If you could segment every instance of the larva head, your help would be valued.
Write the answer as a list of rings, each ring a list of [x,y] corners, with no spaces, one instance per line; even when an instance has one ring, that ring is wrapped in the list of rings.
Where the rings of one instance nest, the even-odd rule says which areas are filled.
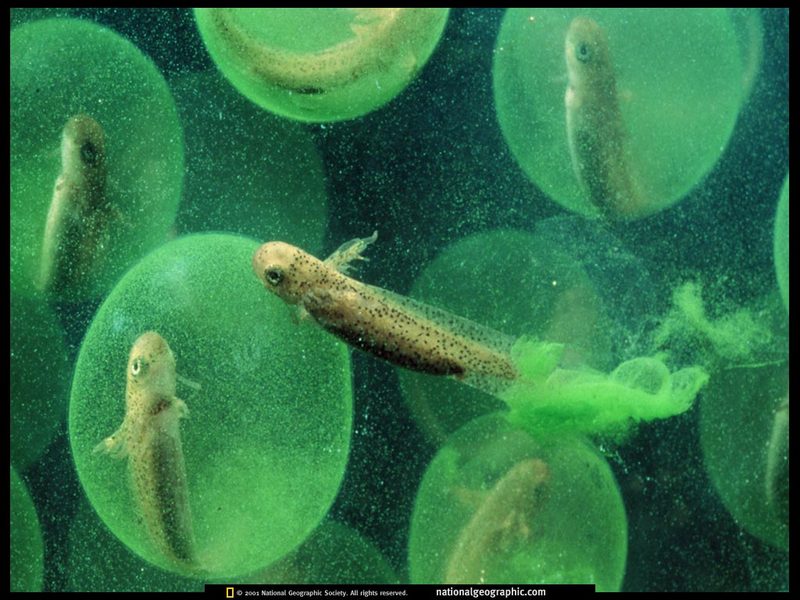
[[[134,343],[130,351],[127,369],[127,380],[129,389],[142,390],[160,395],[174,396],[176,389],[176,361],[172,351],[164,338],[154,331],[148,331],[140,336]]]
[[[286,302],[292,304],[297,304],[301,299],[317,276],[325,267],[322,262],[298,248],[283,242],[269,242],[262,245],[254,254],[252,264],[256,276],[260,279],[267,289],[274,293]]]
[[[606,35],[603,29],[592,19],[585,17],[576,17],[569,25],[565,40],[565,53],[568,70],[571,76],[590,77],[599,71],[604,71],[610,67],[610,55]]]
[[[93,118],[84,114],[79,114],[69,119],[64,128],[62,136],[62,166],[66,169],[90,169],[102,167],[105,160],[105,138],[102,126]]]

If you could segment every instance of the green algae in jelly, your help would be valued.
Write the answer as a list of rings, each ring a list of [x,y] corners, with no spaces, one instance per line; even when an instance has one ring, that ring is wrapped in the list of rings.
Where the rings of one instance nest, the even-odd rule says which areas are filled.
[[[209,53],[221,71],[240,92],[259,106],[283,116],[310,122],[337,121],[361,116],[389,102],[409,84],[430,57],[442,34],[449,10],[441,8],[431,9],[246,9],[213,8],[195,10],[197,25]]]
[[[71,19],[46,19],[14,27],[11,36],[11,287],[18,293],[32,295],[39,286],[45,246],[45,227],[57,180],[62,172],[62,135],[69,120],[83,114],[97,122],[103,131],[105,175],[102,196],[108,203],[100,223],[89,227],[97,236],[81,264],[70,263],[72,274],[82,277],[66,288],[53,290],[60,299],[77,300],[101,296],[134,261],[162,242],[174,219],[181,192],[183,172],[183,139],[176,108],[168,87],[154,64],[130,42],[108,29],[87,21]],[[91,211],[82,213],[80,223],[86,223],[87,214],[97,214]],[[81,158],[96,155],[81,148]]]
[[[25,485],[12,465],[10,469],[10,591],[15,592],[21,592],[42,591],[43,573],[43,541],[38,518],[33,502]]]
[[[671,373],[663,361],[656,357],[639,357],[623,362],[608,374],[586,367],[566,368],[559,367],[565,349],[563,345],[523,338],[518,340],[512,349],[512,359],[520,374],[518,380],[498,395],[510,406],[509,421],[539,436],[556,436],[573,432],[592,433],[623,434],[632,423],[672,417],[690,409],[699,391],[708,382],[709,376],[700,366],[686,367]]]
[[[785,355],[785,342],[782,337],[787,325],[785,316],[776,310],[780,302],[777,292],[771,292],[753,302],[751,306],[742,307],[734,305],[727,296],[713,290],[709,294],[700,283],[690,281],[677,286],[673,292],[673,306],[654,333],[654,345],[665,354],[681,354],[705,365],[710,371],[733,366],[753,365],[781,362]]]
[[[598,212],[582,191],[573,169],[568,142],[565,103],[567,76],[564,41],[570,23],[577,17],[590,17],[605,31],[615,75],[623,138],[629,162],[626,166],[639,190],[642,203],[628,218],[638,218],[666,208],[685,196],[717,162],[731,135],[748,86],[736,29],[728,11],[721,9],[685,10],[675,9],[508,9],[495,48],[493,79],[496,112],[504,136],[523,171],[549,197],[571,211],[589,215]]]
[[[409,539],[410,581],[420,583],[594,583],[599,591],[619,591],[624,573],[627,550],[627,522],[622,498],[608,464],[593,447],[579,437],[567,436],[542,442],[508,423],[502,415],[496,414],[477,418],[450,437],[426,470],[415,503]]]
[[[262,239],[286,240],[313,253],[321,251],[327,215],[327,199],[322,161],[309,133],[301,124],[277,117],[261,110],[235,92],[216,70],[184,75],[171,83],[180,115],[186,143],[186,177],[183,201],[174,224],[178,235],[206,231],[227,231]]]
[[[349,355],[345,346],[311,324],[296,325],[283,302],[267,294],[252,273],[251,260],[258,241],[226,234],[199,234],[177,239],[150,254],[127,273],[101,306],[83,341],[73,381],[69,419],[69,434],[78,475],[92,505],[112,532],[136,553],[158,566],[198,578],[231,577],[251,572],[273,562],[297,546],[322,520],[337,493],[348,455],[352,405]],[[131,345],[146,331],[155,331],[167,341],[175,356],[177,374],[198,384],[199,389],[178,379],[177,396],[186,403],[189,413],[179,424],[198,568],[187,572],[158,551],[140,517],[129,480],[128,461],[92,450],[119,427],[125,414],[126,372]]]

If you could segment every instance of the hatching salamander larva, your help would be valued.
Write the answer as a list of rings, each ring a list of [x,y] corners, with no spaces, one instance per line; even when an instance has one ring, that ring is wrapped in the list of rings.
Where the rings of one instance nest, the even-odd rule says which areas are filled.
[[[86,115],[80,114],[69,119],[63,130],[61,145],[61,172],[57,178],[47,216],[42,244],[38,285],[40,289],[60,291],[83,284],[93,271],[99,258],[103,256],[103,244],[108,232],[108,224],[118,213],[117,208],[110,205],[106,197],[106,166],[105,135],[102,127],[96,120]]]
[[[427,9],[367,8],[353,9],[356,16],[351,28],[355,35],[345,41],[317,52],[297,53],[273,47],[256,40],[241,27],[231,9],[217,8],[209,12],[209,22],[216,35],[225,42],[228,51],[236,56],[241,65],[240,69],[248,72],[265,85],[275,86],[302,95],[322,95],[352,83],[367,74],[378,74],[393,68],[386,58],[399,55],[399,62],[409,79],[417,69],[417,59],[413,51],[402,48],[422,30],[447,17],[442,11]]]
[[[370,238],[356,239],[343,245],[328,260],[322,261],[298,248],[282,242],[268,242],[257,250],[253,258],[253,269],[266,288],[290,304],[298,305],[324,328],[354,346],[403,367],[435,375],[452,375],[473,385],[486,389],[494,382],[516,378],[517,372],[508,353],[514,340],[495,331],[436,308],[360,282],[345,275],[351,261],[362,258],[360,252],[377,238],[377,231]]]
[[[624,218],[634,216],[642,210],[644,202],[630,170],[630,158],[626,152],[625,143],[626,135],[619,104],[616,78],[605,32],[594,20],[579,16],[570,23],[565,40],[565,53],[569,81],[565,95],[566,126],[571,158],[576,177],[592,203],[607,216]]]
[[[158,333],[150,331],[141,335],[132,346],[127,367],[126,412],[123,422],[119,429],[96,446],[95,452],[106,452],[117,458],[127,457],[133,494],[148,534],[156,547],[169,560],[185,568],[193,569],[197,566],[194,543],[185,464],[180,435],[180,420],[189,414],[185,403],[176,397],[176,360],[168,344]]]
[[[516,551],[531,539],[531,526],[544,500],[549,473],[547,465],[541,459],[529,458],[517,463],[496,482],[457,538],[446,567],[445,583],[485,583],[486,565],[494,560],[507,559],[507,553]]]

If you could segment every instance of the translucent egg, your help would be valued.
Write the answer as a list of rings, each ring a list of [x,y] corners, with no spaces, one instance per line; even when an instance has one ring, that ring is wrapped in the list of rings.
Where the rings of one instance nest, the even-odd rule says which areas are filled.
[[[31,295],[44,286],[43,265],[48,259],[48,243],[56,247],[56,256],[62,257],[68,283],[50,291],[59,299],[73,301],[100,297],[130,265],[162,242],[173,222],[180,198],[183,175],[183,139],[175,104],[165,81],[151,60],[127,40],[108,29],[88,21],[72,19],[46,19],[14,27],[11,36],[11,287],[20,294]],[[78,199],[85,186],[80,183],[80,163],[99,158],[97,146],[80,145],[80,158],[74,155],[66,167],[63,160],[67,123],[76,116],[90,117],[103,133],[102,183],[90,202]],[[63,257],[66,244],[74,249]],[[67,231],[61,239],[52,232]],[[57,191],[62,174],[67,177]],[[58,197],[58,211],[51,210]],[[47,228],[51,213],[55,221]]]
[[[633,186],[636,198],[618,217],[639,218],[663,209],[682,199],[713,167],[726,147],[754,74],[746,75],[735,24],[729,12],[721,9],[686,10],[668,9],[510,9],[504,18],[495,48],[493,79],[496,109],[501,129],[518,163],[532,181],[554,201],[572,211],[587,215],[596,214],[599,207],[590,200],[590,194],[577,178],[571,144],[579,146],[600,129],[599,140],[591,142],[594,150],[579,159],[585,179],[609,179],[598,184],[624,196]],[[596,68],[586,59],[585,68],[573,76],[582,84],[567,106],[567,86],[576,87],[565,60],[565,40],[573,20],[579,17],[595,21],[603,38],[603,56],[610,55],[608,68]]]
[[[621,587],[627,552],[627,522],[622,498],[609,466],[593,447],[580,438],[568,436],[547,442],[539,441],[508,424],[500,414],[477,418],[448,439],[426,470],[414,505],[409,542],[410,577],[413,583],[595,583],[598,591],[618,591]]]
[[[201,234],[181,238],[154,251],[126,274],[100,308],[83,341],[73,381],[69,420],[70,440],[78,475],[92,505],[112,532],[136,553],[163,568],[198,578],[237,576],[267,565],[296,547],[325,516],[336,494],[344,472],[350,441],[352,401],[349,355],[345,346],[310,323],[298,327],[284,303],[266,292],[251,272],[251,257],[259,242],[243,237],[221,234]],[[131,347],[146,332],[155,332],[171,349],[173,370],[158,367],[150,352],[131,359]],[[143,423],[141,438],[122,435],[128,455],[116,457],[105,440],[121,427],[126,411]],[[179,563],[167,551],[158,533],[166,537],[168,550],[192,549],[187,560]],[[180,484],[185,490],[185,503],[170,502]],[[178,404],[175,396],[184,402],[189,414],[169,412]],[[126,402],[126,391],[137,393],[137,409]],[[181,443],[183,462],[174,448]]]
[[[272,112],[302,121],[317,122],[337,121],[361,116],[384,105],[403,90],[425,64],[439,41],[448,15],[448,9],[240,9],[195,9],[198,27],[209,52],[219,68],[237,89],[255,103]]]

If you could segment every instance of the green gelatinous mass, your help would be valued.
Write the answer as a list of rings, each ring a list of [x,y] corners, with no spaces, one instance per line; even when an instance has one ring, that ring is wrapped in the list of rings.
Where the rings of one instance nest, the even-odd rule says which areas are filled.
[[[529,431],[551,435],[570,432],[599,433],[620,433],[635,422],[661,419],[683,413],[691,407],[695,397],[708,380],[708,375],[701,367],[693,366],[671,373],[663,362],[656,358],[642,357],[623,362],[608,375],[591,369],[558,368],[565,347],[560,344],[541,342],[528,338],[520,338],[512,350],[512,358],[520,373],[518,381],[498,395],[510,406],[509,420]]]
[[[101,306],[83,341],[73,381],[69,419],[69,434],[78,475],[92,505],[112,532],[136,553],[161,567],[201,578],[237,576],[259,569],[291,551],[315,528],[329,510],[343,476],[349,448],[352,402],[349,356],[346,346],[310,323],[296,324],[284,303],[266,292],[251,271],[251,258],[259,243],[249,238],[220,234],[199,234],[178,239],[153,252],[128,272]],[[133,474],[131,457],[115,458],[106,452],[92,452],[99,443],[118,429],[126,412],[126,367],[132,344],[146,331],[155,331],[168,343],[176,360],[177,396],[186,403],[189,414],[176,423],[185,462],[185,477],[198,569],[188,574],[160,552],[138,507],[160,501],[156,485],[152,496],[136,497],[130,476],[180,480],[168,464],[156,463]],[[139,453],[139,465],[155,460]],[[148,444],[140,444],[136,452],[145,453]]]
[[[496,413],[472,421],[449,438],[426,470],[415,503],[409,539],[410,578],[413,583],[595,583],[600,591],[619,591],[622,582],[627,554],[627,521],[621,496],[608,464],[591,445],[579,437],[537,438],[508,422],[502,414]]]
[[[260,106],[280,115],[308,122],[336,121],[361,116],[383,105],[400,93],[426,63],[439,40],[448,16],[448,9],[247,9],[194,9],[198,29],[211,56],[221,71],[241,93]]]
[[[774,300],[768,295],[760,299],[752,307],[734,308],[726,297],[705,303],[703,297],[703,288],[699,283],[688,282],[678,286],[673,293],[673,306],[654,334],[655,348],[668,350],[670,354],[683,353],[713,369],[723,366],[750,364],[756,362],[773,362],[782,360],[785,346],[779,336],[779,331],[786,327],[782,315],[776,312],[774,305],[778,302],[776,293]]]

